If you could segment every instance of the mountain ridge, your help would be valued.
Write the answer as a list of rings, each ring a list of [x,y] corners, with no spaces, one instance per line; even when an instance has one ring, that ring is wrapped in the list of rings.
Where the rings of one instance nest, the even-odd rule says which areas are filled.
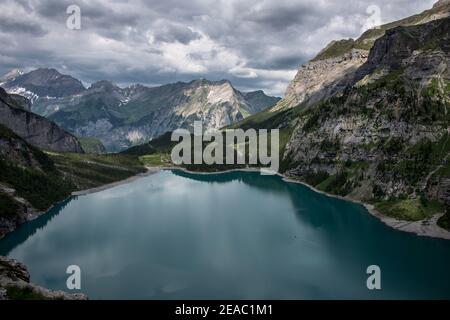
[[[6,89],[8,93],[15,93],[25,96],[33,102],[40,97],[54,97],[56,98],[81,93],[86,90],[82,83],[78,80],[69,75],[62,74],[53,68],[39,68],[24,74],[20,72],[12,78],[11,77],[2,83],[2,87]]]
[[[334,40],[322,50],[310,61],[300,67],[295,77],[287,87],[284,98],[273,107],[272,111],[275,111],[298,106],[308,107],[320,100],[341,93],[344,88],[351,84],[354,79],[356,70],[366,62],[369,52],[376,40],[383,36],[386,31],[396,27],[416,25],[422,24],[450,16],[450,4],[445,0],[438,2],[430,9],[418,14],[396,21],[384,24],[378,27],[367,30],[357,40],[352,39]]]
[[[277,103],[279,98],[267,96],[263,91],[241,92],[234,87],[229,80],[212,81],[202,78],[186,82],[178,82],[155,87],[149,87],[137,84],[121,88],[109,80],[101,80],[93,83],[86,90],[79,81],[69,76],[61,74],[54,69],[38,69],[12,78],[4,84],[9,92],[23,94],[32,100],[31,110],[50,119],[76,136],[94,137],[101,140],[107,149],[111,151],[123,149],[158,136],[163,133],[180,127],[192,130],[194,120],[202,121],[206,128],[219,128],[242,119]],[[46,89],[52,84],[53,79],[65,79],[58,96],[42,96],[32,91],[36,82]],[[38,74],[44,74],[44,79],[37,81]],[[72,94],[73,89],[76,93]]]

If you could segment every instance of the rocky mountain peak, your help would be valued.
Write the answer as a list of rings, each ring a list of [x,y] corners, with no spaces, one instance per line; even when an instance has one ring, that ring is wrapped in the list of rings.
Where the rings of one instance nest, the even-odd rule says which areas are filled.
[[[24,72],[19,69],[12,69],[7,73],[0,77],[0,82],[3,82],[15,79],[17,77],[23,74],[23,73]]]
[[[258,91],[245,92],[243,95],[248,104],[254,108],[254,110],[262,110],[275,105],[282,99],[278,97],[274,97],[266,95],[263,90],[256,90]]]
[[[193,80],[187,84],[197,87],[203,86],[226,85],[232,87],[232,85],[230,81],[225,79],[217,81],[213,81],[203,78],[198,78],[200,79]]]
[[[39,68],[37,69],[32,71],[26,74],[24,78],[26,78],[28,83],[38,85],[44,85],[56,80],[66,77],[68,77],[58,72],[56,69],[52,68]]]
[[[99,90],[112,91],[117,89],[121,89],[118,86],[111,82],[106,80],[101,80],[92,84],[89,88],[89,90]]]
[[[101,140],[108,150],[118,150],[158,136],[164,133],[181,127],[191,129],[194,121],[198,120],[203,122],[205,128],[219,128],[241,120],[250,115],[271,106],[277,102],[278,98],[266,96],[262,91],[245,94],[234,88],[228,80],[213,81],[202,78],[187,82],[179,82],[156,87],[148,87],[140,85],[134,85],[122,89],[107,81],[100,81],[93,84],[84,94],[57,100],[42,100],[42,107],[52,111],[45,114],[64,128],[79,136],[95,137]]]
[[[62,97],[75,94],[78,94],[86,90],[80,80],[76,79],[69,75],[62,74],[55,69],[51,68],[41,68],[19,75],[4,82],[2,85],[9,93],[15,93],[23,95],[28,98],[33,102],[40,97]]]

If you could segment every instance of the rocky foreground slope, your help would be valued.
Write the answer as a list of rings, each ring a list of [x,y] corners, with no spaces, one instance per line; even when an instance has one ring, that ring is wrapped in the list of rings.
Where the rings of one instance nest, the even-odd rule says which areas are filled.
[[[85,300],[88,298],[83,294],[71,294],[61,291],[54,291],[46,289],[30,283],[30,276],[25,266],[21,263],[5,257],[0,256],[0,300]]]

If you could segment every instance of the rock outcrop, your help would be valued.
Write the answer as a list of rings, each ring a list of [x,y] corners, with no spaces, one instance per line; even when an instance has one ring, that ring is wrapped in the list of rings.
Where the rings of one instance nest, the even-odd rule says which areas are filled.
[[[275,110],[294,107],[300,105],[306,107],[314,104],[323,99],[331,96],[342,91],[346,87],[350,84],[353,79],[354,73],[367,59],[368,51],[353,49],[341,56],[320,60],[314,60],[305,65],[300,68],[295,77],[290,83],[286,91],[285,96],[274,108]]]
[[[87,296],[79,293],[72,294],[62,291],[52,291],[30,283],[30,276],[25,265],[15,260],[0,256],[0,300],[87,300]]]

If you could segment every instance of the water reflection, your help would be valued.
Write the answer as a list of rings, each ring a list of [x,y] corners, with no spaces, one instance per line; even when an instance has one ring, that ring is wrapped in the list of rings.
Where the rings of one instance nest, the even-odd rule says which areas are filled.
[[[14,247],[16,247],[27,240],[30,237],[36,234],[40,230],[41,230],[50,222],[73,200],[77,200],[79,196],[72,196],[62,202],[55,204],[49,211],[33,220],[23,224],[18,227],[14,232],[7,234],[4,238],[0,240],[0,254],[7,256]]]

